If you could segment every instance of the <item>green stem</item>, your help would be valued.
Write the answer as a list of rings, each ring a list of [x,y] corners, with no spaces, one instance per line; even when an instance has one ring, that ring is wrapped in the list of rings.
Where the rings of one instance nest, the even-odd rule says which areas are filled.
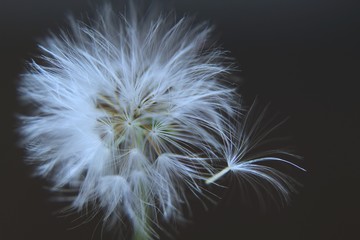
[[[148,240],[149,238],[148,234],[144,231],[142,229],[138,228],[135,225],[134,228],[134,233],[132,239],[135,240]]]
[[[144,211],[144,218],[145,219],[141,219],[142,215],[138,218],[140,222],[143,220],[144,222],[143,224],[135,225],[134,226],[134,231],[133,235],[132,240],[146,240],[150,239],[150,235],[148,231],[149,228],[150,230],[150,226],[147,225],[150,224],[148,220],[151,209],[147,206],[145,202],[146,202],[147,190],[142,182],[140,182],[140,193],[141,197],[140,202],[141,200],[143,205]]]

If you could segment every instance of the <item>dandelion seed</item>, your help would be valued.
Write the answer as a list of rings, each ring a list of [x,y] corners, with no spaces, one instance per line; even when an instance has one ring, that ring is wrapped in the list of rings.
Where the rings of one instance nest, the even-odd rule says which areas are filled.
[[[272,168],[256,165],[259,161],[272,160],[290,163],[284,159],[265,157],[246,161],[242,158],[251,145],[251,133],[247,136],[241,123],[233,123],[242,107],[233,88],[224,83],[231,68],[224,63],[224,52],[211,46],[208,39],[212,29],[206,24],[195,25],[185,17],[174,23],[169,16],[158,15],[150,10],[145,14],[136,12],[134,6],[131,7],[131,15],[119,16],[108,5],[99,12],[99,17],[89,24],[71,19],[71,30],[62,32],[59,36],[52,35],[41,45],[43,66],[33,61],[29,63],[29,70],[23,74],[18,90],[23,103],[35,106],[32,114],[20,116],[22,123],[20,131],[29,162],[37,165],[35,174],[51,179],[54,189],[71,188],[78,192],[71,204],[73,208],[80,210],[91,204],[97,204],[104,213],[104,219],[116,225],[126,218],[134,230],[134,239],[146,239],[158,237],[153,229],[160,217],[167,221],[179,219],[187,201],[185,191],[186,187],[198,196],[202,194],[203,183],[213,183],[230,171],[242,176],[253,175],[269,182],[283,195],[287,195],[289,186],[283,176]],[[224,169],[218,169],[212,164],[219,161],[227,165]]]

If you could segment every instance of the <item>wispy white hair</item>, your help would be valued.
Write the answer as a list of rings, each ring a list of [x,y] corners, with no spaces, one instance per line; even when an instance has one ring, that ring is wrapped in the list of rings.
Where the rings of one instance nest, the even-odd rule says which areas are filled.
[[[33,109],[32,113],[21,117],[22,125],[20,132],[27,151],[27,161],[36,164],[36,174],[50,179],[54,189],[71,188],[79,191],[71,204],[76,209],[83,209],[88,204],[96,204],[103,210],[105,219],[116,223],[125,218],[131,222],[136,234],[141,234],[144,238],[157,237],[151,228],[159,216],[166,220],[180,218],[186,200],[185,189],[190,189],[195,195],[201,195],[204,182],[211,183],[224,175],[213,163],[219,161],[228,166],[223,171],[230,169],[240,175],[253,174],[268,181],[284,195],[288,192],[284,180],[276,171],[273,177],[271,168],[256,164],[262,159],[245,162],[240,161],[249,146],[244,144],[244,135],[241,119],[234,124],[235,117],[241,109],[239,98],[225,80],[230,66],[223,63],[225,58],[224,52],[212,46],[208,39],[211,28],[206,24],[196,24],[185,17],[175,22],[173,15],[157,15],[150,10],[145,13],[137,13],[133,6],[128,14],[122,17],[114,12],[106,5],[95,20],[87,24],[74,20],[69,21],[71,28],[58,35],[53,34],[40,45],[42,65],[32,60],[28,71],[22,75],[19,92],[23,103],[30,104]]]

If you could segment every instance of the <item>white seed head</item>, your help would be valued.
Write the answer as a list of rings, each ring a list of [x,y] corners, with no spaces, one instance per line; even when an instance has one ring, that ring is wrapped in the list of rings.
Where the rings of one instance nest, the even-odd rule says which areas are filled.
[[[89,24],[71,19],[71,29],[49,37],[40,45],[42,65],[32,60],[29,70],[23,74],[19,89],[22,102],[33,107],[32,114],[21,116],[22,124],[20,131],[27,151],[28,161],[37,165],[36,173],[51,180],[55,189],[73,188],[79,192],[71,203],[74,208],[81,209],[90,203],[97,203],[104,212],[104,217],[114,222],[126,218],[132,223],[135,230],[148,237],[152,236],[150,220],[157,224],[158,215],[167,220],[179,218],[186,201],[185,190],[186,186],[196,194],[201,194],[201,185],[206,179],[209,184],[217,179],[217,175],[208,179],[217,169],[212,166],[213,161],[221,161],[234,171],[258,173],[251,161],[244,166],[238,160],[246,150],[242,141],[234,141],[229,135],[241,134],[232,120],[241,107],[233,89],[228,87],[223,81],[229,69],[223,62],[224,54],[221,50],[212,47],[208,39],[211,28],[206,24],[196,25],[185,17],[174,23],[171,16],[156,15],[150,11],[143,15],[134,11],[124,17],[116,14],[106,6],[99,13],[99,17]],[[268,172],[260,176],[271,181]]]

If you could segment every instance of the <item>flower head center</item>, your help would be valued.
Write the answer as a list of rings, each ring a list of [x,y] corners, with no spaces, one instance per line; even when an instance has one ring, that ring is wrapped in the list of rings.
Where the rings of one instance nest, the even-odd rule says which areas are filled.
[[[96,108],[104,114],[98,119],[98,129],[100,129],[100,136],[109,147],[116,147],[117,150],[122,149],[137,148],[142,149],[154,158],[155,158],[163,152],[159,143],[164,140],[161,138],[162,134],[168,134],[171,123],[164,124],[164,119],[166,119],[168,115],[168,109],[166,104],[156,102],[151,95],[142,98],[139,104],[132,104],[132,100],[125,104],[117,99],[119,98],[106,95],[99,95],[96,104]],[[113,95],[118,97],[118,92]]]

